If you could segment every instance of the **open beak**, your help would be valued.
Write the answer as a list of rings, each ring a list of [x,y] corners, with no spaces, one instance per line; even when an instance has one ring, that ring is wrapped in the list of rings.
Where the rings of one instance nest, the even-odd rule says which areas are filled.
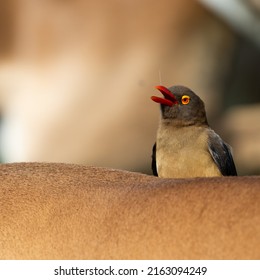
[[[174,104],[178,104],[178,102],[176,98],[170,90],[163,86],[160,85],[155,87],[157,89],[163,94],[164,98],[159,97],[155,96],[151,96],[151,99],[155,102],[168,106],[173,106]]]

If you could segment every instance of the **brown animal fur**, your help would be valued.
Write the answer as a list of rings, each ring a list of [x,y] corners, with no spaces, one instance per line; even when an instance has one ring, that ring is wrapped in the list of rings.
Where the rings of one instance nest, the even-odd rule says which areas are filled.
[[[0,165],[0,259],[7,259],[260,259],[260,177],[227,177],[184,179],[162,179],[131,172],[69,164],[20,163]]]

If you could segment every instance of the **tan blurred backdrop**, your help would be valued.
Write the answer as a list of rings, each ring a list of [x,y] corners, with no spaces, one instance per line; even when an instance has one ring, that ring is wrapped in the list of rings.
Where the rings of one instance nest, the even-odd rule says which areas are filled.
[[[47,161],[81,163],[150,173],[151,151],[155,138],[160,108],[150,100],[150,96],[156,93],[154,86],[160,84],[159,75],[164,86],[183,84],[194,90],[205,102],[211,126],[228,142],[233,146],[235,160],[240,174],[260,174],[260,55],[259,46],[222,18],[197,1],[183,0],[140,1],[98,0],[1,0],[0,5],[0,109],[1,115],[0,154],[2,162],[25,161]],[[259,13],[256,0],[252,6],[254,13]]]

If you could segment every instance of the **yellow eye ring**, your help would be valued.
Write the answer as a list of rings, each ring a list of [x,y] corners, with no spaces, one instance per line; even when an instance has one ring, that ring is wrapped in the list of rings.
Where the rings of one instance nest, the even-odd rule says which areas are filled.
[[[186,105],[189,104],[190,100],[190,96],[186,95],[183,95],[181,100],[182,104]]]

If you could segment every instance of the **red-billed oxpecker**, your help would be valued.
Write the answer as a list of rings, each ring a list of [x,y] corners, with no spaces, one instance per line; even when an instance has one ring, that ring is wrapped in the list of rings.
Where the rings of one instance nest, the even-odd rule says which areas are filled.
[[[165,178],[209,177],[218,176],[237,176],[236,168],[231,153],[231,147],[221,139],[219,135],[214,132],[209,126],[207,120],[204,103],[195,93],[186,87],[182,86],[175,86],[168,88],[160,85],[155,87],[163,94],[164,98],[153,96],[150,98],[155,102],[160,103],[161,115],[156,142],[153,147],[152,162],[153,175]]]

